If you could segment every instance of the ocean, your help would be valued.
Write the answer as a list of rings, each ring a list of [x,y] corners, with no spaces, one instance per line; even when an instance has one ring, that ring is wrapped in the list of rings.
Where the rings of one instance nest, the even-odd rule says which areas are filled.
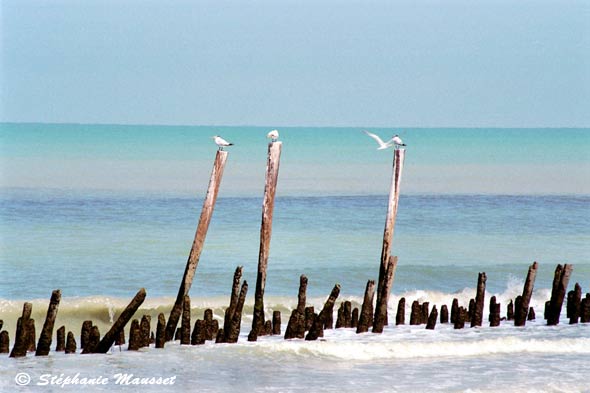
[[[459,330],[439,323],[433,332],[421,326],[387,326],[383,334],[356,334],[352,329],[327,330],[323,341],[286,341],[274,335],[248,344],[254,298],[268,127],[143,126],[1,123],[0,128],[0,315],[13,343],[16,322],[24,301],[32,301],[37,333],[41,330],[51,290],[59,288],[63,293],[56,324],[79,335],[82,321],[91,318],[104,334],[118,313],[142,286],[149,294],[138,314],[168,314],[178,289],[197,224],[216,149],[210,136],[218,134],[232,142],[218,200],[191,291],[193,319],[210,307],[220,322],[228,303],[235,266],[243,266],[249,286],[239,343],[184,346],[169,342],[165,350],[143,349],[137,353],[114,347],[108,355],[71,356],[53,352],[46,358],[11,359],[0,355],[0,391],[77,391],[81,385],[43,384],[43,375],[108,379],[105,385],[84,386],[89,391],[140,390],[137,386],[118,385],[116,374],[125,373],[143,377],[174,377],[174,386],[141,386],[141,390],[236,391],[277,392],[307,391],[382,392],[434,391],[457,392],[520,391],[590,392],[586,376],[590,361],[590,324],[568,325],[564,305],[559,327],[545,327],[543,305],[549,299],[555,265],[570,262],[574,267],[568,290],[578,281],[584,293],[590,291],[590,129],[397,129],[407,146],[392,253],[399,259],[388,310],[394,316],[399,298],[406,297],[408,318],[412,300],[450,306],[454,297],[465,307],[475,294],[478,272],[487,272],[484,327]],[[357,128],[322,128],[280,127],[283,143],[265,297],[267,319],[275,309],[282,311],[283,331],[296,301],[300,274],[308,276],[308,304],[320,308],[336,282],[342,286],[337,305],[345,299],[360,307],[367,279],[377,279],[392,166],[392,151],[376,151],[377,145]],[[532,300],[538,318],[520,329],[505,321],[500,328],[487,327],[487,305],[492,294],[502,303],[501,316],[505,315],[507,302],[520,294],[527,269],[534,260],[540,264]],[[16,374],[25,372],[32,378],[27,387],[15,384]],[[392,129],[370,129],[385,138]]]

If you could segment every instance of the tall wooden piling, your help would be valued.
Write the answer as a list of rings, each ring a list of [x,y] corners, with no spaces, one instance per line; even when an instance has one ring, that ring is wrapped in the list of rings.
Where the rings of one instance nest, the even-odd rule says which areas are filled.
[[[30,318],[32,310],[32,303],[25,302],[23,306],[22,316],[18,318],[15,339],[15,343],[10,354],[10,357],[22,357],[26,356],[29,344],[29,333],[28,331]]]
[[[120,333],[124,328],[144,301],[146,296],[146,292],[144,288],[141,288],[123,311],[116,321],[95,348],[95,353],[107,353],[115,341],[120,335]]]
[[[398,260],[398,256],[390,256],[387,263],[385,275],[380,289],[382,292],[378,298],[376,305],[374,318],[372,332],[375,333],[382,333],[384,327],[387,323],[387,310],[389,295],[390,294],[394,278]]]
[[[262,216],[260,234],[260,242],[258,266],[252,326],[252,330],[249,336],[254,342],[258,336],[264,335],[265,331],[264,300],[263,301],[265,287],[270,245],[275,196],[278,177],[282,142],[271,142],[268,146],[268,157],[266,171],[264,196],[262,210]]]
[[[359,320],[356,332],[357,334],[367,332],[370,325],[372,325],[373,311],[373,302],[375,290],[375,284],[374,280],[369,280],[367,283],[363,302],[360,313]]]
[[[391,255],[391,250],[393,241],[395,225],[399,201],[400,188],[404,161],[405,157],[405,149],[394,150],[392,177],[386,218],[383,236],[382,249],[379,274],[377,289],[377,295],[376,310],[383,310],[383,303],[385,307],[384,325],[388,325],[387,309],[387,305],[390,292],[386,290],[387,282],[389,260]],[[388,285],[391,289],[392,282]]]
[[[478,280],[476,296],[475,301],[475,306],[473,314],[471,318],[471,327],[482,326],[483,318],[483,313],[485,292],[486,282],[487,278],[485,272],[483,272],[478,274]]]
[[[515,313],[514,318],[515,326],[525,326],[531,298],[532,294],[537,271],[538,267],[538,263],[534,262],[531,266],[530,264],[528,271],[521,298],[519,306],[515,309]]]
[[[556,268],[554,278],[548,316],[547,321],[547,325],[556,325],[558,324],[565,294],[573,267],[571,264],[564,264],[563,268],[559,263]]]
[[[52,340],[53,332],[54,325],[57,314],[59,303],[61,299],[61,292],[59,289],[53,291],[50,300],[43,328],[37,345],[36,356],[47,356],[49,353]]]
[[[198,264],[205,240],[208,228],[210,223],[218,193],[228,153],[227,151],[217,151],[206,195],[192,245],[186,265],[175,303],[170,313],[166,329],[166,340],[169,341],[173,339],[178,322],[182,312],[184,296],[188,295],[193,281],[195,272]]]

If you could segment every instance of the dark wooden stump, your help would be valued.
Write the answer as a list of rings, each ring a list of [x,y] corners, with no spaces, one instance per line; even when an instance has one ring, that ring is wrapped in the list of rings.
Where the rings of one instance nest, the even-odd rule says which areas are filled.
[[[344,319],[344,302],[341,302],[341,304],[338,310],[337,314],[336,329],[343,328],[345,324]]]
[[[67,335],[66,345],[65,350],[65,354],[75,354],[77,349],[77,344],[75,340],[74,335],[70,330]]]
[[[533,307],[531,306],[529,309],[529,310],[527,318],[528,321],[532,321],[536,319],[536,315]]]
[[[305,331],[310,329],[311,325],[307,327],[306,317],[308,317],[309,310],[305,307],[306,301],[306,291],[308,280],[305,275],[301,275],[298,294],[298,305],[292,312],[286,329],[284,338],[289,339],[298,338],[303,339],[305,335]],[[313,315],[313,307],[310,314]]]
[[[410,325],[419,325],[421,324],[422,314],[422,309],[420,303],[416,299],[412,304],[410,318]]]
[[[90,330],[88,341],[86,344],[86,346],[82,352],[82,354],[88,354],[97,353],[96,350],[100,341],[100,334],[99,329],[95,324]]]
[[[186,295],[183,302],[182,309],[181,330],[180,345],[189,345],[191,338],[191,321],[190,300],[190,296]]]
[[[121,346],[125,344],[126,342],[125,333],[124,329],[122,329],[119,332],[119,333],[115,338],[114,346]],[[103,338],[104,340],[104,337]]]
[[[522,309],[522,297],[521,295],[517,295],[514,302],[514,310],[515,310],[514,314],[515,326],[523,326],[521,325],[516,325],[518,316],[518,310]],[[526,312],[525,314],[525,320],[526,318]],[[527,312],[528,314],[528,310],[527,308]]]
[[[88,341],[90,333],[90,331],[93,325],[93,323],[91,320],[87,320],[83,322],[81,330],[80,340],[81,340],[80,348],[82,351],[85,347]]]
[[[571,300],[568,295],[568,302],[567,307],[570,320],[570,324],[577,324],[580,316],[581,308],[582,289],[577,282],[573,291],[571,291],[572,295]],[[571,306],[570,304],[571,301]]]
[[[367,283],[360,315],[356,333],[363,333],[368,331],[368,327],[372,325],[373,313],[373,302],[375,291],[375,281],[370,279]]]
[[[445,323],[445,324],[449,322],[449,314],[447,305],[442,305],[441,308],[440,318],[440,322],[441,324]]]
[[[65,326],[61,326],[57,331],[56,336],[56,346],[55,351],[58,352],[64,352],[65,350],[65,341],[66,337]]]
[[[344,304],[344,327],[347,328],[351,328],[352,326],[352,305],[350,301],[345,301]]]
[[[275,335],[281,335],[281,312],[277,310],[275,310],[274,312],[273,310],[272,327],[272,334]]]
[[[403,297],[399,300],[398,304],[396,316],[396,325],[404,325],[405,323],[405,298]]]
[[[584,299],[583,298],[581,302],[580,321],[582,323],[589,323],[590,321],[590,293],[587,293]]]
[[[158,314],[158,319],[156,331],[156,340],[155,347],[159,349],[160,349],[164,348],[166,340],[166,322],[165,317],[163,313]]]
[[[37,347],[36,356],[47,356],[49,353],[52,341],[53,331],[56,315],[57,317],[58,308],[61,298],[61,292],[59,289],[53,291],[50,300],[45,320],[39,339]]]
[[[240,285],[243,267],[241,266],[237,266],[235,271],[233,279],[232,289],[230,297],[230,302],[229,306],[225,311],[224,320],[224,324],[223,329],[225,333],[230,332],[231,328],[232,319],[237,305],[240,292]]]
[[[420,324],[427,324],[429,317],[429,302],[425,302],[421,304],[421,320]]]
[[[143,341],[139,322],[136,318],[132,320],[130,329],[129,338],[128,350],[139,350],[142,346]]]
[[[305,331],[309,331],[311,329],[315,316],[314,306],[309,306],[305,308]]]
[[[453,325],[454,324],[457,318],[459,312],[459,308],[458,299],[456,298],[454,298],[452,302],[451,312],[450,321]]]
[[[266,320],[264,325],[265,335],[272,335],[272,321],[270,320]]]
[[[490,327],[496,327],[500,325],[500,321],[501,317],[500,318],[501,307],[499,303],[497,303],[496,298],[495,296],[492,296],[490,300],[489,309],[489,317]]]
[[[142,336],[142,347],[149,347],[151,340],[151,316],[147,315],[143,315],[141,320],[140,323],[140,328]]]
[[[459,307],[458,311],[457,312],[456,319],[454,323],[454,329],[463,329],[465,324],[465,322],[468,317],[468,311],[463,307]]]
[[[205,339],[207,323],[203,320],[197,320],[194,325],[194,328],[191,337],[190,345],[201,345],[205,344],[206,340]]]
[[[467,317],[466,322],[470,322],[472,319],[475,313],[475,299],[471,298],[469,304],[467,311]]]
[[[546,301],[544,305],[544,319],[547,320],[549,316],[551,303],[550,301]]]
[[[29,319],[28,323],[29,325],[27,330],[28,334],[28,346],[27,351],[30,352],[35,352],[36,350],[36,335],[35,320],[33,319]]]
[[[23,307],[22,316],[18,318],[15,339],[15,343],[10,354],[10,357],[25,357],[29,346],[30,336],[28,331],[30,323],[29,323],[32,310],[32,303],[25,302]]]
[[[487,277],[485,272],[483,272],[478,274],[478,279],[477,288],[474,311],[471,318],[471,327],[482,326],[483,320],[483,315],[485,292]]]
[[[432,311],[431,311],[427,321],[426,329],[433,330],[435,329],[436,324],[438,317],[438,312],[435,304],[432,308]]]
[[[565,294],[573,267],[571,264],[564,264],[563,267],[561,265],[557,265],[555,272],[550,302],[549,313],[547,321],[547,325],[558,325]]]
[[[512,300],[510,300],[507,306],[507,312],[506,319],[509,321],[514,320],[514,304]]]
[[[235,309],[231,318],[231,322],[229,325],[229,330],[224,329],[224,342],[229,343],[235,343],[238,341],[241,325],[242,311],[248,289],[247,281],[244,280],[240,290]],[[226,318],[228,318],[227,311],[226,313]]]
[[[216,340],[215,338],[215,343],[219,344],[220,343],[224,343],[224,329],[222,328],[220,328],[217,333]]]
[[[312,341],[316,340],[320,337],[323,337],[323,328],[324,324],[320,314],[314,314],[314,318],[313,321],[312,326],[309,331],[305,338],[306,341]]]
[[[355,328],[355,330],[358,326],[359,316],[359,311],[358,307],[356,307],[352,310],[351,319],[351,328]]]
[[[9,335],[8,331],[4,330],[0,332],[0,354],[9,353],[10,342]]]
[[[328,298],[324,304],[323,308],[320,312],[319,315],[323,324],[323,329],[333,329],[333,311],[336,300],[338,298],[340,291],[340,285],[336,284],[333,288]]]
[[[538,266],[537,262],[535,262],[529,267],[523,290],[523,292],[519,302],[516,306],[514,318],[515,322],[515,326],[525,326],[531,298]]]

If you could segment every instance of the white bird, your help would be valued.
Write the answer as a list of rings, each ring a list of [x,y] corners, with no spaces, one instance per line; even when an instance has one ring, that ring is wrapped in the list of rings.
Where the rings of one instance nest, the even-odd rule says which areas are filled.
[[[227,141],[221,137],[217,135],[212,137],[219,148],[220,151],[223,151],[223,147],[231,146],[234,144]]]
[[[380,146],[376,149],[378,150],[382,150],[391,147],[393,139],[386,142],[385,142],[377,135],[369,132],[365,130],[364,133],[375,140],[379,145]]]
[[[274,129],[267,134],[267,138],[271,139],[273,141],[271,142],[276,142],[279,137],[279,131],[275,129]]]
[[[393,142],[394,146],[394,147],[396,150],[399,149],[400,146],[406,146],[406,144],[404,144],[401,138],[396,134],[391,140],[390,142]]]

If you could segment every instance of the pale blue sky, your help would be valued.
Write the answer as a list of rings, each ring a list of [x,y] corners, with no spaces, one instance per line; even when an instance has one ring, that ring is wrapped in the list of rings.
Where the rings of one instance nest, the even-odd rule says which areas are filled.
[[[590,126],[590,1],[132,1],[57,1],[1,0],[1,85],[0,120],[12,122],[62,122],[144,124],[375,126],[434,126],[489,127]]]

